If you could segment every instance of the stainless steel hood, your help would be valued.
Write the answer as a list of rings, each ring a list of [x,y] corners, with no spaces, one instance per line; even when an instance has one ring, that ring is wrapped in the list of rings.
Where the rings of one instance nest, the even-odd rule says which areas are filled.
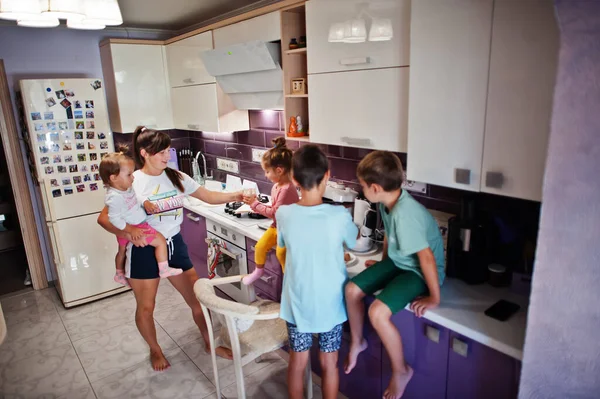
[[[281,67],[281,52],[279,43],[269,43],[261,41],[253,41],[208,51],[201,53],[201,57],[208,72],[215,77],[222,90],[229,95],[235,106],[239,109],[283,109],[284,98],[283,91],[283,73]]]

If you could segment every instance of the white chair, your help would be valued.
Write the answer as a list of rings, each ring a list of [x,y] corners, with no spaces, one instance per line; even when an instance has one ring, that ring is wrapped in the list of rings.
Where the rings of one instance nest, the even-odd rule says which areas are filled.
[[[230,347],[233,353],[233,357],[238,395],[238,399],[246,399],[243,371],[242,367],[258,358],[263,354],[282,348],[288,341],[287,330],[285,321],[279,318],[280,303],[263,300],[259,300],[248,305],[227,300],[219,297],[215,294],[214,287],[219,285],[235,283],[241,284],[242,275],[222,278],[210,279],[199,279],[194,286],[194,292],[201,305],[207,323],[211,349],[211,354],[218,399],[222,398],[215,349],[222,345]],[[226,328],[222,327],[220,335],[216,340],[213,331],[213,325],[209,311],[226,321]],[[312,372],[309,360],[305,376],[305,396],[309,399],[313,398],[312,381]]]

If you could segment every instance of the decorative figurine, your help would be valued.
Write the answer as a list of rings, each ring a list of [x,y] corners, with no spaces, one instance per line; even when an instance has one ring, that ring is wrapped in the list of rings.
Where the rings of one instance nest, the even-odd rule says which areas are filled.
[[[299,43],[298,41],[299,48],[305,48],[306,46],[306,36],[300,36]]]
[[[301,116],[299,114],[296,118],[296,120],[297,130],[298,134],[304,134],[304,128],[302,124]]]
[[[292,116],[291,118],[290,116],[290,122],[288,135],[292,137],[296,137],[298,134],[298,128],[296,120],[296,118]]]
[[[289,48],[290,50],[295,49],[297,49],[299,46],[297,42],[296,38],[292,38],[289,44]]]

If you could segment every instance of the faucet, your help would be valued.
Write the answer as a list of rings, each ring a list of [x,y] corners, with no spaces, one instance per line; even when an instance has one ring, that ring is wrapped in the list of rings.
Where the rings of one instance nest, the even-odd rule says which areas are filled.
[[[211,179],[212,181],[213,177],[213,174],[208,175],[207,164],[205,156],[201,151],[198,151],[195,158],[196,165],[198,165],[198,160],[199,156],[201,156],[203,160],[203,168],[204,174],[201,176],[203,180]],[[196,169],[194,169],[194,180],[196,177]],[[200,174],[199,172],[198,170],[198,174]]]

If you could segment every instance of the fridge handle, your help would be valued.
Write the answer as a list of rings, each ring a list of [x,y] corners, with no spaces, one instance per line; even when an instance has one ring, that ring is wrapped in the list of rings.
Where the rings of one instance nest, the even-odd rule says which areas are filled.
[[[50,237],[55,257],[55,261],[58,265],[62,265],[64,261],[63,254],[62,256],[62,251],[60,239],[58,232],[54,227],[55,223],[52,222],[48,222],[47,225],[49,229],[50,233]]]
[[[53,209],[52,203],[49,198],[52,198],[49,185],[45,178],[40,179],[40,184],[42,195],[43,204],[46,218],[47,221],[51,222],[55,222],[56,220]]]

